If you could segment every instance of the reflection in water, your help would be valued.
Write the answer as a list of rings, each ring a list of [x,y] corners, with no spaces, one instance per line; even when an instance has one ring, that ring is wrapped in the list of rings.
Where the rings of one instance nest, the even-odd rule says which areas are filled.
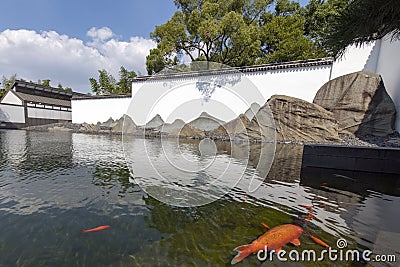
[[[265,178],[267,164],[258,155],[260,150],[269,148],[264,144],[252,144],[246,165],[248,151],[242,151],[240,144],[216,143],[216,154],[227,158],[237,169],[244,167],[244,178],[222,198],[208,205],[192,208],[181,208],[166,205],[147,195],[136,185],[129,182],[130,174],[122,152],[121,136],[96,136],[76,134],[27,132],[23,131],[0,131],[0,229],[0,266],[197,266],[227,266],[235,253],[231,250],[236,246],[250,242],[265,231],[259,223],[263,221],[272,226],[293,222],[293,217],[304,216],[306,212],[300,204],[314,204],[315,218],[305,226],[306,230],[334,246],[339,237],[346,238],[350,248],[370,249],[377,253],[395,254],[399,257],[399,210],[398,179],[389,180],[382,176],[367,174],[319,173],[305,177],[300,174],[302,146],[277,145],[271,170]],[[203,157],[196,141],[183,141],[177,145],[166,146],[173,154],[178,149],[187,157]],[[164,149],[157,140],[147,140],[150,155],[155,158],[161,157]],[[203,170],[193,175],[193,185],[198,186],[210,179],[210,171]],[[105,224],[112,225],[109,230],[81,236],[80,230]],[[297,248],[288,246],[287,249],[322,249],[306,237],[301,237],[301,246]],[[248,193],[248,185],[252,177],[264,182],[256,192]],[[380,180],[379,187],[374,189],[362,183],[361,177]],[[236,266],[254,266],[258,263],[255,256],[251,256]],[[350,266],[351,263],[340,262],[335,266]],[[310,266],[322,264],[302,262],[301,265]],[[323,265],[335,265],[325,261]]]

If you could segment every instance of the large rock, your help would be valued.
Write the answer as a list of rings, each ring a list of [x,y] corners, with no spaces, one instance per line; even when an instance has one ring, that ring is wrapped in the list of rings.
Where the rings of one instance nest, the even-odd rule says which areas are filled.
[[[190,126],[198,129],[204,131],[211,131],[216,129],[220,126],[224,124],[225,122],[214,117],[205,112],[202,112],[198,118],[188,123]]]
[[[107,121],[100,124],[100,129],[103,130],[110,130],[117,125],[117,122],[114,121],[113,118],[110,117]]]
[[[169,134],[170,133],[173,131],[176,131],[181,129],[185,124],[185,122],[181,119],[177,119],[172,123],[165,123],[162,125],[158,127],[158,129],[160,132]]]
[[[394,132],[394,126],[396,110],[393,102],[386,90],[382,79],[379,75],[366,71],[361,71],[339,77],[328,82],[320,88],[315,97],[313,102],[332,112],[334,116],[339,122],[339,131],[345,133],[353,133],[357,135],[366,135],[385,136]]]
[[[79,129],[79,132],[84,132],[95,133],[100,131],[100,123],[96,124],[93,124],[83,123]]]
[[[188,138],[201,139],[205,137],[205,136],[204,132],[196,128],[195,128],[188,124],[186,124],[181,128],[177,129],[173,129],[168,135],[174,137],[181,137]]]
[[[238,134],[242,132],[246,129],[250,123],[250,122],[246,115],[242,114],[236,118],[220,126],[216,129],[208,133],[208,135],[216,138],[223,139],[229,139],[230,136]]]
[[[255,115],[256,115],[260,108],[260,105],[257,103],[253,103],[249,108],[244,114],[248,119],[249,120],[251,121]]]
[[[274,134],[276,133],[276,140],[283,141],[287,140],[294,141],[341,141],[338,135],[338,123],[333,117],[332,113],[317,105],[297,98],[280,95],[274,95],[268,101],[259,111],[253,119],[245,131],[238,136],[242,139],[245,138],[267,141],[273,141],[275,138]],[[276,132],[273,129],[275,126]]]
[[[157,128],[163,125],[164,123],[164,122],[160,115],[158,114],[153,118],[145,125],[145,129],[150,129]]]
[[[136,132],[137,128],[136,124],[133,121],[129,115],[123,115],[121,118],[116,121],[114,126],[111,130],[112,133],[122,133],[122,132],[126,134],[133,134]]]

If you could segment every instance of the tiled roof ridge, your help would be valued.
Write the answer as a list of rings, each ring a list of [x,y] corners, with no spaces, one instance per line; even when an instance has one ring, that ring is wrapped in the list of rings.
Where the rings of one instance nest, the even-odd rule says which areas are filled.
[[[144,76],[133,78],[131,82],[140,82],[145,81],[150,79],[153,80],[180,78],[192,77],[212,75],[216,75],[234,73],[240,72],[245,73],[263,71],[294,68],[318,66],[329,65],[333,64],[334,59],[331,57],[325,57],[327,58],[322,58],[303,60],[292,61],[279,63],[274,63],[258,65],[239,67],[235,67],[223,69],[214,70],[206,71],[196,71],[184,72],[168,74],[160,74],[152,76]]]

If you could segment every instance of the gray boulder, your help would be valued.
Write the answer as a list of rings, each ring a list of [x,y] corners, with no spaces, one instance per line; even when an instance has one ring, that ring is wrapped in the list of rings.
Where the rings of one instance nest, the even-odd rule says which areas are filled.
[[[338,135],[338,123],[333,117],[332,113],[317,105],[297,98],[280,95],[273,95],[263,107],[258,112],[244,132],[239,135],[239,138],[248,138],[253,140],[272,141],[276,140],[281,141],[335,141],[341,141]]]
[[[250,107],[244,114],[248,119],[249,120],[251,121],[255,115],[259,111],[260,107],[261,106],[257,103],[252,103]]]
[[[185,123],[184,121],[180,119],[176,119],[173,123],[165,123],[162,125],[158,127],[158,129],[160,132],[169,134],[170,133],[173,131],[175,131],[179,130],[184,127]]]
[[[134,134],[136,131],[137,126],[136,125],[133,121],[130,116],[126,115],[123,115],[120,119],[116,121],[114,126],[111,130],[112,133],[121,133],[123,132],[127,134]]]
[[[157,128],[163,125],[164,123],[164,122],[160,115],[158,114],[145,125],[145,129],[150,129]]]
[[[361,71],[339,77],[328,82],[320,88],[315,97],[313,102],[332,112],[334,117],[339,121],[339,131],[343,133],[352,133],[358,135],[366,135],[385,136],[393,133],[396,112],[394,103],[388,94],[386,90],[381,76],[377,74],[367,71]]]
[[[190,126],[198,129],[202,131],[211,131],[216,129],[220,126],[224,124],[225,122],[214,117],[205,112],[202,112],[198,118],[188,123]]]

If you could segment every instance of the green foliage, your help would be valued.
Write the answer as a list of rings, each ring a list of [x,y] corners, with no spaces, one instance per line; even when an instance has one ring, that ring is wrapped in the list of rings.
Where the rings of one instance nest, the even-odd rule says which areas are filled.
[[[317,45],[322,48],[326,51],[331,55],[330,50],[324,45],[323,41],[329,33],[334,22],[336,17],[340,15],[349,3],[350,0],[310,0],[308,4],[304,9],[303,14],[306,19],[305,28],[305,34],[314,40]]]
[[[0,92],[0,98],[2,98],[10,87],[12,86],[16,79],[16,74],[12,75],[8,79],[7,77],[3,75],[2,78]]]
[[[394,38],[400,38],[400,1],[396,0],[352,0],[348,6],[339,14],[335,18],[332,22],[332,25],[325,37],[324,43],[329,48],[331,53],[337,56],[341,56],[347,46],[352,44],[361,45],[384,37],[385,35],[390,34]]]
[[[50,79],[46,79],[42,81],[41,85],[50,87]]]
[[[146,59],[147,70],[150,75],[179,63],[176,57],[184,55],[192,61],[201,60],[212,61],[233,66],[239,66],[314,58],[327,56],[329,51],[322,46],[322,37],[328,30],[330,21],[345,7],[349,0],[313,0],[305,7],[301,7],[297,1],[285,0],[228,0],[224,1],[210,0],[175,0],[174,2],[178,9],[169,21],[159,26],[151,33],[151,37],[157,44],[157,48],[151,50]]]
[[[184,54],[192,60],[201,59],[237,66],[254,64],[255,60],[260,53],[259,48],[261,44],[259,38],[259,34],[257,22],[261,14],[271,2],[267,0],[244,1],[234,0],[217,1],[213,0],[175,0],[174,3],[181,10],[174,13],[172,18],[162,25],[156,27],[151,36],[158,45],[147,58],[147,70],[149,74],[153,74],[162,69],[161,67],[166,67],[178,63],[172,58],[176,55]]]
[[[270,21],[262,26],[262,41],[263,45],[261,48],[263,55],[256,63],[271,63],[314,58],[323,57],[327,55],[323,50],[318,48],[315,42],[311,38],[304,35],[305,18],[299,15],[295,14],[294,15],[278,16],[273,17]]]
[[[97,95],[112,94],[125,94],[131,92],[131,84],[130,80],[138,75],[133,71],[129,71],[125,68],[122,65],[119,72],[119,81],[117,82],[115,78],[104,69],[102,70],[98,70],[99,74],[98,82],[95,78],[90,78],[89,80],[91,84],[91,88],[93,93]]]

